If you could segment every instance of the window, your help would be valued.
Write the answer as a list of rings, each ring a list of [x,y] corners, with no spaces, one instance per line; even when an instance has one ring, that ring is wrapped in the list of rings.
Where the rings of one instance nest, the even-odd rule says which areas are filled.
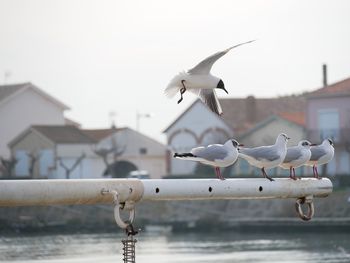
[[[339,137],[339,114],[337,109],[323,109],[318,111],[318,127],[320,131],[320,139],[323,140],[327,138],[331,138],[335,141],[338,141]]]
[[[143,154],[147,154],[147,148],[140,148],[139,151],[139,153],[143,155]]]
[[[28,176],[29,174],[29,162],[27,153],[23,150],[17,150],[15,154],[15,157],[17,161],[15,168],[15,174],[18,176]]]
[[[39,163],[39,172],[40,176],[44,177],[48,177],[50,172],[50,167],[51,169],[54,165],[54,155],[53,150],[47,149],[43,149],[45,150],[41,150],[39,154],[40,158]]]

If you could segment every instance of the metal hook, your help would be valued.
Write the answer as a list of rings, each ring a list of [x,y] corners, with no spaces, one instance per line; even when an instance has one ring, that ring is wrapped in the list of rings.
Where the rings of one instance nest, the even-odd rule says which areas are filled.
[[[133,223],[135,216],[135,207],[133,202],[124,203],[120,203],[118,197],[118,192],[115,190],[110,190],[102,189],[101,192],[103,194],[109,194],[113,195],[113,203],[115,204],[114,211],[114,217],[117,224],[117,225],[123,229],[127,229],[129,225]],[[129,217],[128,221],[124,222],[121,218],[120,214],[120,210],[122,210],[125,209],[129,211]]]
[[[295,204],[296,210],[299,216],[302,220],[307,221],[311,220],[314,214],[314,207],[312,195],[308,197],[304,197],[300,198],[297,199]],[[306,203],[308,207],[308,211],[307,215],[305,214],[304,213],[302,209],[302,204],[303,204]]]

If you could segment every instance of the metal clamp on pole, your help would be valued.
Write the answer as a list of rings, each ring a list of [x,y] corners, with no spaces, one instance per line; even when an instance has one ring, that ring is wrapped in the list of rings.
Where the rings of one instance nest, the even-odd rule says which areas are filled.
[[[298,198],[295,204],[296,210],[299,216],[302,220],[307,221],[311,220],[314,214],[314,207],[313,200],[313,196],[308,196],[306,197]],[[302,206],[305,202],[306,203],[308,208],[307,214],[304,214],[303,209],[302,211]]]
[[[135,217],[135,207],[134,202],[130,202],[120,203],[118,197],[118,192],[115,190],[102,189],[101,192],[103,194],[109,194],[113,195],[113,202],[115,206],[114,209],[114,217],[117,224],[117,225],[123,229],[128,229],[130,225],[132,225],[133,222]],[[128,221],[124,222],[120,215],[120,210],[124,210],[124,209],[129,211],[129,217]]]

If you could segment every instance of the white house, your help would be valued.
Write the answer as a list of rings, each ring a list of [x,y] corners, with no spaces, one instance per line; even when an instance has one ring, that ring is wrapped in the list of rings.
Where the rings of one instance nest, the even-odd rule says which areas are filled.
[[[31,83],[25,83],[21,84],[0,86],[0,156],[4,158],[8,158],[10,154],[7,144],[18,134],[32,125],[64,125],[66,121],[64,117],[64,111],[69,109],[66,105],[51,96]]]
[[[160,178],[166,174],[166,158],[165,160],[166,149],[165,145],[155,140],[128,127],[120,128],[112,128],[110,129],[106,129],[82,130],[92,138],[97,141],[96,148],[97,151],[103,149],[108,150],[114,147],[117,154],[117,159],[119,162],[123,162],[136,170],[144,170],[148,172],[151,178]],[[108,162],[113,164],[113,153],[109,157]]]
[[[12,154],[17,160],[14,173],[15,177],[42,179],[45,178],[53,179],[62,178],[91,178],[102,177],[102,173],[104,165],[101,159],[93,151],[93,145],[97,142],[75,126],[69,125],[35,125],[25,130],[13,139],[9,144]],[[71,171],[67,175],[67,169]]]

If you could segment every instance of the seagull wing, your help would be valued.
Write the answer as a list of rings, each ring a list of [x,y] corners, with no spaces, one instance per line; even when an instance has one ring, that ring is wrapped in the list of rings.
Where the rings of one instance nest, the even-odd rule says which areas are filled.
[[[204,103],[209,107],[211,111],[212,111],[218,115],[221,115],[223,112],[219,101],[216,94],[215,90],[207,89],[201,89],[198,95],[203,102]]]
[[[252,40],[250,41],[238,44],[227,49],[223,51],[218,52],[208,57],[202,61],[194,67],[187,72],[190,74],[209,74],[211,69],[213,65],[216,61],[227,53],[232,49],[240,46],[246,44],[247,44],[252,42],[256,40]]]
[[[255,159],[259,161],[268,160],[268,161],[272,161],[276,160],[280,158],[280,156],[277,151],[273,147],[265,146],[260,146],[262,147],[252,148],[240,148],[239,152],[244,155],[248,156]]]
[[[283,162],[286,163],[290,163],[291,161],[298,160],[301,156],[302,158],[302,154],[300,150],[295,148],[289,148],[287,151],[286,157],[285,158]]]
[[[314,146],[316,147],[311,147],[311,156],[310,161],[318,161],[321,157],[327,153],[322,147]]]
[[[199,157],[209,161],[221,160],[225,159],[226,156],[227,158],[228,152],[223,146],[219,145],[212,145],[210,146],[205,148],[200,147],[196,149],[199,149],[193,152],[197,157]]]

